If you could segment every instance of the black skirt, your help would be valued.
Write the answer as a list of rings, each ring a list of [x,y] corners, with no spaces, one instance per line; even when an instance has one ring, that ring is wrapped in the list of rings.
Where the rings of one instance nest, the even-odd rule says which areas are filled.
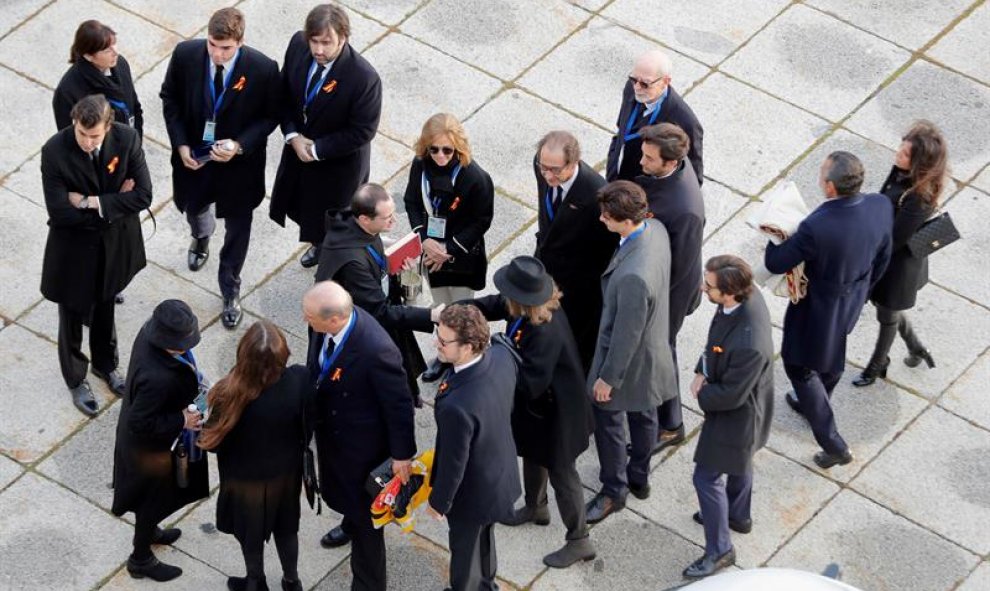
[[[243,546],[261,546],[273,533],[280,535],[297,533],[300,519],[301,473],[297,471],[266,480],[221,480],[217,503],[216,527],[219,531],[233,535]]]

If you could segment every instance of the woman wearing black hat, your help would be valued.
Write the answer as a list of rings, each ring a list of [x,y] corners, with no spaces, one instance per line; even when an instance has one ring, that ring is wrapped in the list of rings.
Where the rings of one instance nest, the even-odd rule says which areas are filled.
[[[551,567],[565,568],[580,560],[589,560],[595,557],[595,550],[588,537],[582,486],[575,465],[576,459],[588,446],[593,427],[592,412],[581,362],[567,318],[560,306],[561,293],[539,260],[530,256],[519,256],[494,274],[494,282],[500,294],[467,301],[478,307],[488,320],[506,320],[506,336],[514,345],[522,360],[516,388],[512,420],[513,434],[519,456],[523,457],[523,472],[526,504],[503,524],[513,526],[531,522],[541,525],[549,524],[546,490],[548,480],[554,489],[561,517],[567,529],[566,546],[544,557],[544,563]]]
[[[182,569],[159,562],[151,550],[151,544],[171,544],[181,536],[180,530],[173,528],[163,530],[157,526],[161,520],[188,503],[207,497],[209,493],[206,457],[189,463],[183,488],[179,486],[172,449],[185,429],[198,431],[202,416],[200,412],[187,410],[199,394],[203,380],[197,368],[192,349],[200,340],[197,318],[186,303],[179,300],[165,300],[158,305],[135,339],[129,364],[126,394],[123,398],[117,428],[114,455],[114,496],[112,510],[118,517],[129,511],[135,512],[135,530],[132,553],[125,566],[132,577],[168,581],[181,575]]]

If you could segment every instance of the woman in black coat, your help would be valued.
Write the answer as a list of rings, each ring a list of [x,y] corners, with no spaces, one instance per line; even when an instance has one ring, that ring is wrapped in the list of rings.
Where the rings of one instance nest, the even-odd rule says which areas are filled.
[[[197,431],[202,415],[186,408],[199,397],[202,378],[196,367],[192,349],[199,341],[198,321],[188,305],[179,300],[165,300],[156,307],[150,320],[145,323],[134,342],[116,433],[113,479],[114,494],[112,512],[119,516],[129,511],[135,512],[134,549],[125,566],[132,577],[168,581],[181,575],[181,568],[158,562],[151,550],[151,543],[172,544],[182,533],[174,528],[162,530],[156,526],[163,519],[185,505],[208,496],[209,492],[207,460],[189,461],[187,486],[180,487],[176,475],[176,462],[172,450],[186,430]]]
[[[923,360],[930,369],[936,366],[933,357],[914,332],[905,312],[915,305],[917,293],[928,281],[928,257],[915,257],[907,247],[908,241],[938,208],[947,172],[947,148],[945,139],[937,127],[928,121],[917,121],[902,139],[901,145],[895,156],[895,163],[881,190],[894,204],[891,260],[883,275],[871,292],[870,299],[876,307],[880,330],[873,353],[865,369],[853,383],[857,387],[869,386],[879,377],[885,377],[890,360],[888,355],[895,336],[899,333],[907,346],[909,354],[903,361],[909,367],[917,367]]]
[[[523,457],[523,470],[526,505],[502,524],[513,526],[531,522],[544,525],[549,524],[546,490],[548,478],[554,489],[560,514],[567,528],[565,547],[543,558],[548,566],[564,568],[579,560],[589,560],[595,556],[595,550],[588,537],[582,488],[575,464],[577,458],[588,446],[593,427],[592,411],[583,368],[567,318],[560,306],[561,294],[539,260],[530,256],[519,256],[495,273],[494,280],[500,294],[469,301],[480,309],[488,320],[506,320],[506,336],[514,345],[522,360],[516,387],[512,419],[513,435],[519,456]]]
[[[87,20],[80,24],[76,31],[69,59],[71,66],[63,76],[55,90],[52,103],[57,128],[61,129],[71,124],[70,112],[75,103],[87,95],[103,94],[114,109],[115,121],[132,126],[143,136],[143,111],[135,90],[130,68],[126,59],[116,52],[116,33],[109,27],[95,20]]]
[[[282,588],[288,590],[302,589],[297,570],[303,451],[310,434],[303,428],[304,407],[313,397],[313,388],[305,366],[286,367],[289,351],[284,334],[269,320],[260,320],[248,329],[238,344],[235,368],[211,389],[208,399],[209,416],[201,434],[199,446],[217,453],[220,481],[216,520],[217,530],[234,535],[240,544],[246,565],[247,577],[228,577],[228,589],[267,589],[263,562],[265,542],[273,535],[283,570]]]

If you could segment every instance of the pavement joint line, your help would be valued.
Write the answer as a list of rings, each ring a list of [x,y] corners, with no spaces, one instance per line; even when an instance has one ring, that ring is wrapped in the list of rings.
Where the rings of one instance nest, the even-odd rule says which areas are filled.
[[[4,41],[9,36],[18,30],[47,8],[55,3],[58,0],[49,0],[41,6],[12,27],[5,33],[0,36],[0,42]]]
[[[4,68],[17,75],[49,91],[54,92],[55,88],[27,73],[21,71],[3,62],[0,62],[0,67]]]
[[[151,19],[141,12],[134,10],[127,6],[119,4],[114,0],[103,0],[106,4],[122,11],[128,13],[149,24],[155,27],[184,39],[186,39],[185,35],[177,31],[172,29],[160,22]]]
[[[965,78],[976,84],[990,89],[990,83],[965,72],[961,71],[950,65],[948,65],[929,55],[924,54],[919,56],[920,61],[928,62],[929,64]]]
[[[490,262],[498,256],[502,251],[507,249],[510,244],[527,230],[537,221],[537,217],[535,216],[529,219],[525,224],[508,237],[491,252],[488,256],[488,261]]]

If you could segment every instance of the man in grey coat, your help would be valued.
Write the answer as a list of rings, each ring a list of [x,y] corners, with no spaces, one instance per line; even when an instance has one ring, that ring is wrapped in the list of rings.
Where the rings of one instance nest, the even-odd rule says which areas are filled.
[[[629,181],[616,181],[602,188],[598,195],[602,221],[610,231],[620,235],[619,245],[602,277],[603,307],[597,344],[588,379],[594,399],[595,440],[599,458],[602,489],[587,506],[587,523],[596,523],[624,507],[627,491],[641,499],[648,498],[650,491],[648,480],[650,455],[657,433],[656,405],[677,395],[675,372],[668,336],[670,250],[668,234],[661,223],[648,218],[647,197],[640,187]],[[626,442],[623,426],[624,417],[628,420],[631,445],[627,460]]]

